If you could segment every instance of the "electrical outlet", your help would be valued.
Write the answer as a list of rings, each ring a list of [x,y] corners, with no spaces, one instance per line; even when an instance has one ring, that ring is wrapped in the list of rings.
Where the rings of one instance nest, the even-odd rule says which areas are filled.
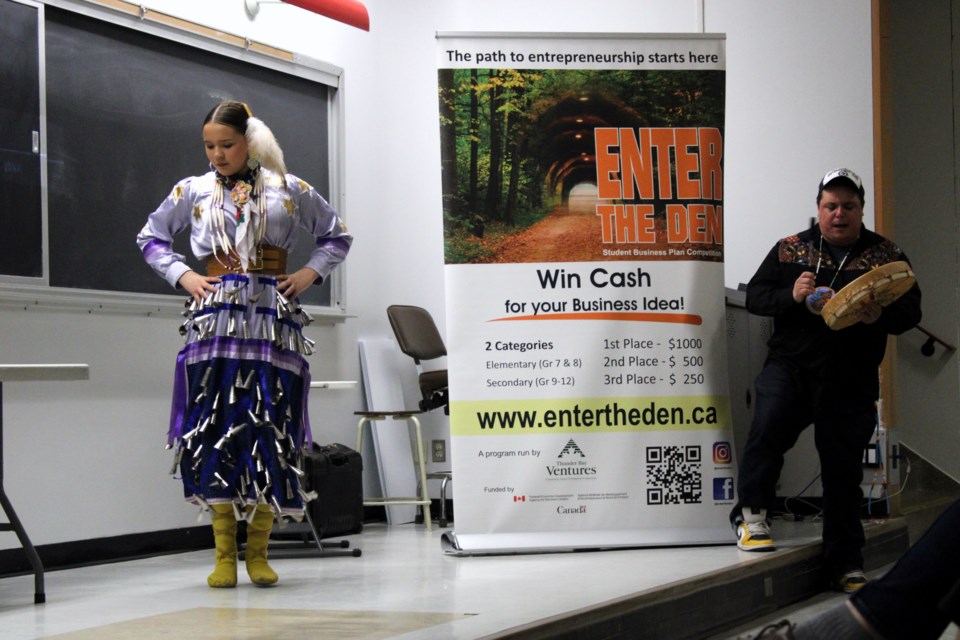
[[[432,461],[435,463],[441,463],[446,461],[446,441],[441,439],[441,440],[432,440]]]

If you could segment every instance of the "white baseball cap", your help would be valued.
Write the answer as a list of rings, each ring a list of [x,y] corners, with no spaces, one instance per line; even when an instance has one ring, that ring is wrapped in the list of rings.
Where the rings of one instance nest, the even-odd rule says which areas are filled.
[[[853,171],[847,168],[837,168],[828,171],[820,181],[818,191],[818,199],[823,190],[834,181],[841,180],[841,184],[845,183],[856,191],[863,201],[865,193],[860,177]]]

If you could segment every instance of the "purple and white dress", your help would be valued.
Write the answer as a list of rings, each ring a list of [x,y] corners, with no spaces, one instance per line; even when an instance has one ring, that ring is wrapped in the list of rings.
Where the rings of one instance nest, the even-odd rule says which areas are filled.
[[[241,509],[247,505],[270,504],[278,517],[301,518],[307,496],[300,483],[303,446],[311,442],[307,405],[310,374],[305,356],[313,353],[313,342],[303,336],[302,328],[311,319],[295,300],[288,300],[276,291],[275,276],[247,269],[258,247],[265,245],[292,251],[299,226],[315,237],[315,247],[305,265],[325,278],[347,255],[353,239],[335,211],[310,185],[291,174],[281,175],[259,167],[243,181],[227,181],[214,172],[181,180],[147,221],[136,240],[146,262],[173,287],[190,268],[172,247],[174,236],[189,229],[191,250],[200,260],[233,252],[241,258],[239,272],[223,275],[215,293],[199,306],[189,298],[180,330],[187,340],[177,359],[168,443],[175,451],[174,473],[179,471],[187,501],[197,504],[232,503]]]

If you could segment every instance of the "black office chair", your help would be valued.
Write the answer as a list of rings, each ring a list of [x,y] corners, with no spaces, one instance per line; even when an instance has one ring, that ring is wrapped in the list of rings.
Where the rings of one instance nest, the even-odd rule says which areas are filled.
[[[419,407],[421,411],[425,412],[442,407],[445,414],[449,415],[448,373],[446,369],[424,370],[421,363],[425,360],[433,360],[447,355],[445,344],[430,313],[423,308],[406,305],[392,305],[387,308],[388,317],[401,351],[412,358],[416,365],[421,396]],[[426,480],[441,480],[441,507],[438,525],[442,528],[447,526],[446,507],[447,484],[452,480],[452,473],[448,471],[426,473]]]
[[[421,361],[436,359],[447,355],[445,344],[429,312],[420,307],[405,305],[392,305],[387,308],[388,317],[401,351],[414,359],[417,369],[421,398],[419,406],[423,412],[443,407],[445,414],[449,414],[448,374],[446,369],[424,371]]]

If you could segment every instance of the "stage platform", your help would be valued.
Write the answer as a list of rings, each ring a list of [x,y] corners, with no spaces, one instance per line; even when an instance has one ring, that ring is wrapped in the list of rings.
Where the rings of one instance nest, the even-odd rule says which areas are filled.
[[[237,589],[209,589],[205,581],[213,562],[213,551],[182,553],[46,573],[46,604],[33,604],[33,575],[16,576],[0,580],[0,627],[4,640],[51,638],[70,640],[187,637],[197,640],[216,638],[378,640],[564,639],[571,640],[636,638],[673,640],[713,638],[824,590],[819,555],[820,525],[816,522],[775,521],[773,531],[780,548],[772,553],[744,553],[729,545],[517,555],[458,557],[442,554],[439,528],[427,532],[422,525],[371,524],[345,540],[363,552],[358,556],[272,559],[281,583],[271,588],[253,588],[241,567]],[[907,523],[897,519],[867,524],[867,570],[892,563],[908,546]]]

